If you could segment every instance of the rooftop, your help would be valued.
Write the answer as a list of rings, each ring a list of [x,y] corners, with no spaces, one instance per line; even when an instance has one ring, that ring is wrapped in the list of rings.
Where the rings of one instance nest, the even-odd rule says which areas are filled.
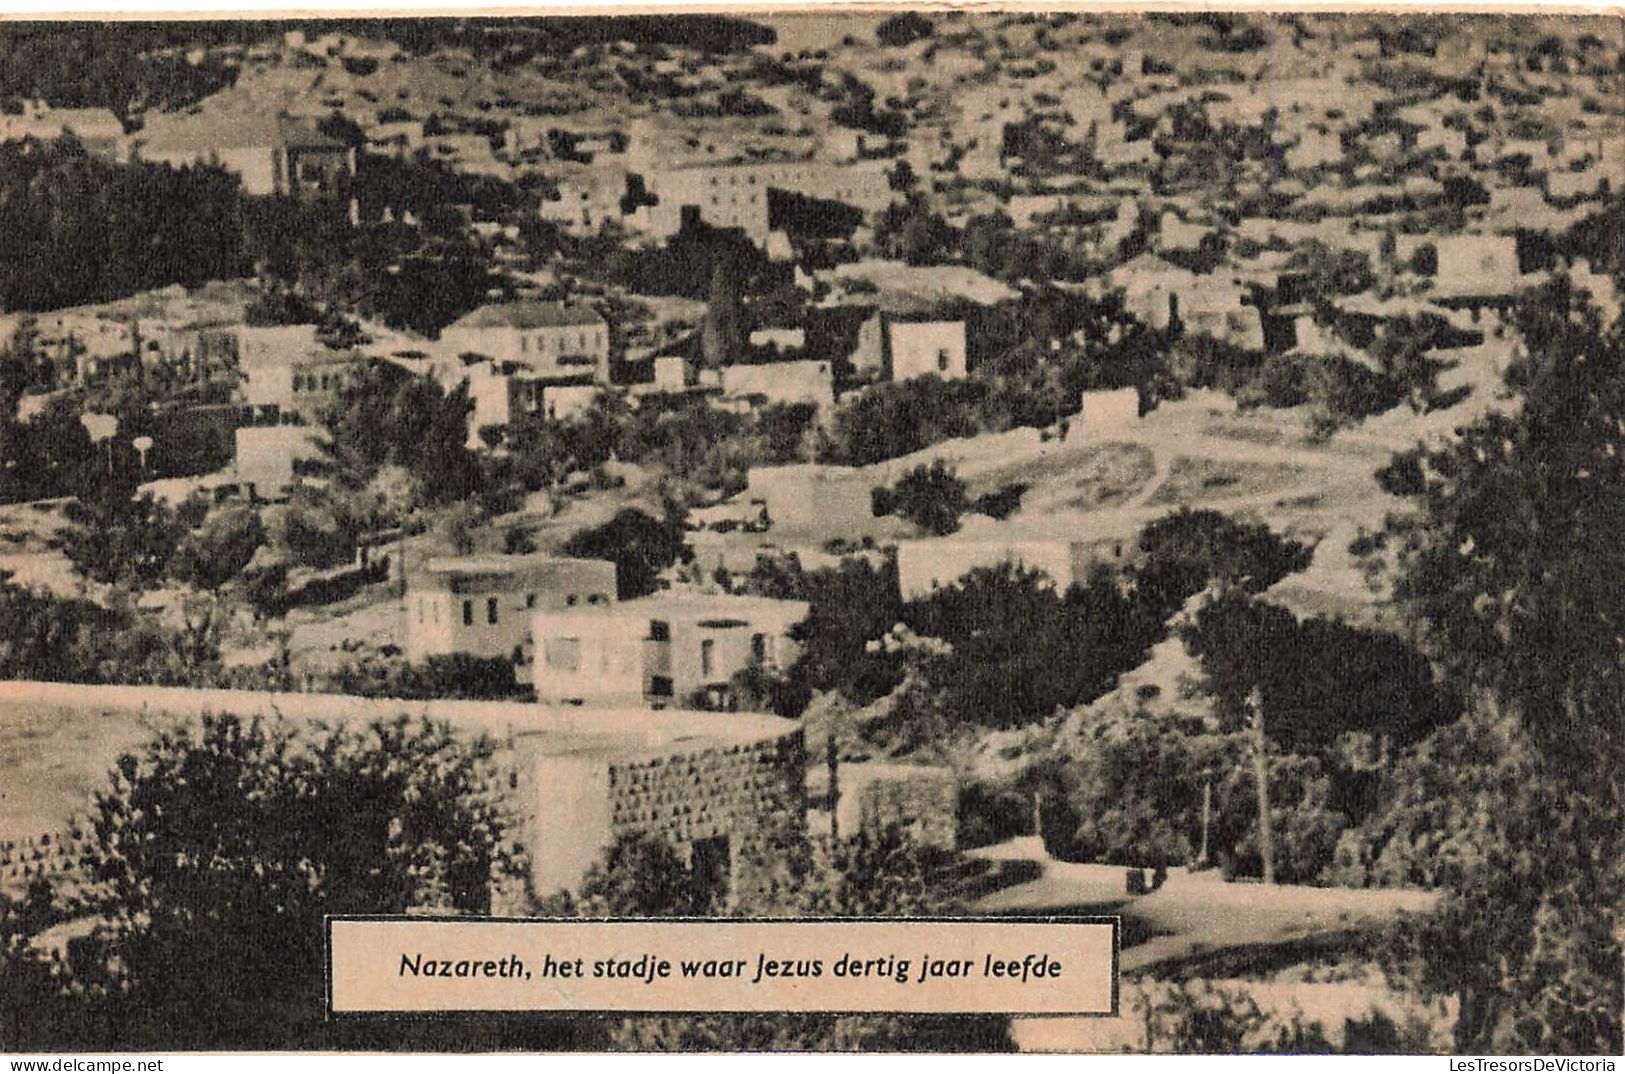
[[[613,616],[681,620],[705,617],[747,617],[759,613],[804,618],[809,610],[808,602],[739,594],[663,593],[594,608],[578,608],[563,612],[545,612],[549,617],[582,616]]]
[[[502,575],[573,566],[613,566],[608,561],[592,559],[551,556],[544,554],[511,555],[495,554],[477,554],[461,556],[435,557],[428,559],[422,568],[425,573],[448,575]]]
[[[467,314],[450,325],[447,330],[495,328],[505,327],[519,329],[574,326],[598,326],[606,324],[603,317],[591,307],[555,302],[531,301],[519,301],[483,306]]]

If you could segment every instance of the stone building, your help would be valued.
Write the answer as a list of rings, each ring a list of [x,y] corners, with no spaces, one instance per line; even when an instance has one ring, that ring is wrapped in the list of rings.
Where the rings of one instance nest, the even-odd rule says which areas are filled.
[[[581,378],[609,381],[609,326],[603,317],[589,306],[539,301],[516,301],[479,307],[446,327],[441,334],[440,349],[454,356],[473,354],[494,360],[498,364],[513,364],[533,371],[540,377],[553,380]]]
[[[518,731],[513,737],[513,798],[528,822],[533,891],[539,894],[574,889],[617,838],[641,833],[664,837],[718,891],[736,890],[748,877],[747,852],[755,840],[770,836],[775,825],[804,825],[806,753],[800,723],[765,715],[740,713],[654,712],[643,709],[572,711],[551,709],[545,726]]]

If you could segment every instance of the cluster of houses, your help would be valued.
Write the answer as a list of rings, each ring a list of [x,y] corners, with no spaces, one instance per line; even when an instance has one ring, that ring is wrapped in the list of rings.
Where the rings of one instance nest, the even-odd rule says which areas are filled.
[[[617,600],[616,569],[612,562],[537,555],[484,555],[431,558],[407,576],[405,653],[417,663],[435,656],[462,655],[511,663],[516,683],[529,684],[544,703],[583,706],[635,706],[725,709],[732,706],[734,677],[749,669],[784,671],[798,655],[791,629],[807,617],[807,603],[717,592],[664,592],[624,602]]]

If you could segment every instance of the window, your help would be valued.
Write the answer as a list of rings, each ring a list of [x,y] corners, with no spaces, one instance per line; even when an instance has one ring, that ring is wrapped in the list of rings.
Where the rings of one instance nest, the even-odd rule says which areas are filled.
[[[437,624],[440,620],[439,612],[440,604],[437,598],[430,606],[432,621]]]
[[[425,601],[423,598],[419,598],[417,612],[418,610],[418,622],[421,624],[425,622]]]
[[[559,670],[574,671],[579,670],[581,659],[581,643],[579,638],[554,638],[544,641],[544,658],[547,666]]]
[[[498,599],[495,597],[488,597],[486,604],[487,623],[493,625],[498,623]]]
[[[473,601],[465,599],[462,603],[462,618],[464,626],[471,626],[473,622]]]
[[[758,633],[751,636],[751,659],[754,664],[759,665],[765,664],[767,659],[767,640],[764,634]]]
[[[574,607],[578,602],[578,598],[576,594],[568,594],[565,599],[565,603],[566,607]]]
[[[649,692],[652,696],[672,698],[674,692],[672,679],[665,676],[651,676],[649,686]]]
[[[527,593],[525,604],[527,609],[534,609],[537,601],[537,595],[534,593]]]
[[[937,362],[939,371],[946,372],[949,368],[950,355],[948,349],[939,349],[937,357]]]
[[[713,676],[715,664],[715,639],[704,639],[701,643],[700,651],[701,669],[702,677],[708,679]]]
[[[661,620],[651,620],[649,628],[649,640],[660,642],[669,642],[671,637],[669,623]]]

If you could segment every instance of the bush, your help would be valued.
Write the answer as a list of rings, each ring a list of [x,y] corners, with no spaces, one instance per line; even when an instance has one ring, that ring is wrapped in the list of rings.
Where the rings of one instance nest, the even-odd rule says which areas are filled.
[[[1035,834],[1033,830],[1034,809],[1032,797],[1012,788],[976,781],[963,786],[959,795],[957,811],[957,845],[961,850],[999,844],[1019,836]]]
[[[872,491],[871,507],[875,514],[894,514],[933,535],[942,536],[955,532],[959,527],[959,519],[969,506],[965,485],[949,467],[939,460],[927,466],[919,466],[903,475],[892,489],[877,488]]]
[[[884,47],[901,47],[932,36],[936,28],[930,20],[915,12],[907,12],[888,19],[878,26],[875,32],[876,42]]]

